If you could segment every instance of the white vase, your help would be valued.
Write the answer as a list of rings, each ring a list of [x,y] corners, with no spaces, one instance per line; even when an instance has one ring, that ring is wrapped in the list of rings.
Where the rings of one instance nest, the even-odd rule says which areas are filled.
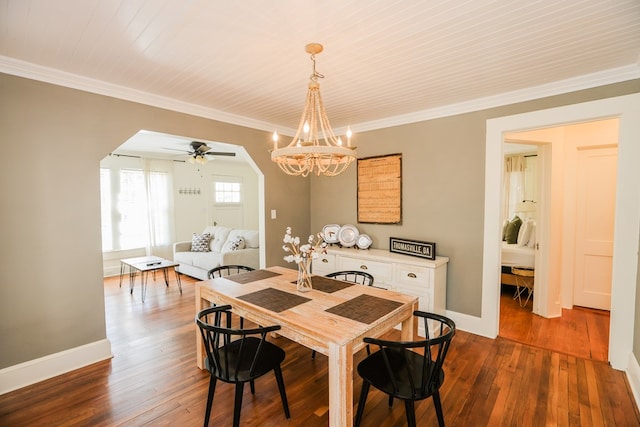
[[[312,260],[309,258],[303,258],[298,264],[297,290],[300,292],[307,292],[312,289],[311,270],[311,266]]]

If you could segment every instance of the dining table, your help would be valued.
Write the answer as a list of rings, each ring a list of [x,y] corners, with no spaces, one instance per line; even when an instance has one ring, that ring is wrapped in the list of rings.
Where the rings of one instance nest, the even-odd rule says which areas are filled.
[[[417,335],[417,324],[412,313],[418,309],[418,298],[391,290],[361,285],[320,276],[312,276],[312,289],[306,292],[296,290],[297,270],[276,266],[245,273],[197,282],[195,286],[196,313],[212,304],[219,305],[231,305],[233,313],[262,326],[281,325],[278,334],[320,353],[328,356],[329,426],[353,426],[353,355],[366,346],[363,337],[378,337],[396,326],[401,325],[401,340],[413,340]],[[197,367],[204,369],[205,352],[200,333],[196,331]]]

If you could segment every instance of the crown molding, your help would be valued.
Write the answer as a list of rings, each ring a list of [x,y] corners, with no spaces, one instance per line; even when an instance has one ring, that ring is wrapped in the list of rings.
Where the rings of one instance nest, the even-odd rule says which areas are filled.
[[[250,118],[192,104],[121,86],[0,55],[0,72],[71,88],[139,103],[249,128],[270,132],[276,127],[274,124],[256,120]],[[351,125],[352,130],[357,133],[429,120],[502,106],[625,81],[640,78],[640,58],[635,64],[602,71],[559,81],[473,100],[378,120]],[[295,135],[295,129],[283,129],[277,125],[280,135]],[[334,129],[335,133],[340,133],[342,129]]]
[[[254,129],[272,132],[274,128],[273,124],[226,112],[188,103],[123,86],[113,84],[79,75],[31,63],[0,55],[0,72],[70,88],[138,103],[205,118]],[[296,132],[292,129],[282,129],[281,133]]]
[[[396,116],[376,121],[366,122],[351,126],[353,132],[361,132],[413,123],[498,107],[586,89],[640,78],[640,63],[607,70],[541,85],[482,98],[417,112],[409,114]]]

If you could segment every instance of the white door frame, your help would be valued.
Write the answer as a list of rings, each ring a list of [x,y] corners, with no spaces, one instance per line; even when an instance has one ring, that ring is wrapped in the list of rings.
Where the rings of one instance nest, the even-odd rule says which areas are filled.
[[[638,255],[638,243],[640,235],[640,168],[636,167],[640,155],[640,119],[640,93],[622,96],[487,120],[485,171],[485,190],[483,284],[481,317],[479,322],[467,329],[471,332],[494,338],[498,336],[499,324],[500,273],[500,209],[503,155],[502,146],[505,133],[523,131],[616,117],[619,119],[619,143],[612,285],[612,293],[609,350],[609,361],[613,368],[623,370],[628,366],[633,344],[633,325],[635,317],[635,301]]]

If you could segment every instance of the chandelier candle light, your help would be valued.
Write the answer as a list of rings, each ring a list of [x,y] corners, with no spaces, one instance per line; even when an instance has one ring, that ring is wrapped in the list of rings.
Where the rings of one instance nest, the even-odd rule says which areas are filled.
[[[311,264],[313,259],[317,259],[321,253],[326,253],[326,242],[324,242],[323,234],[318,232],[316,236],[310,234],[307,244],[300,245],[300,238],[291,236],[292,228],[287,226],[283,241],[285,244],[282,249],[290,254],[283,258],[288,262],[296,262],[298,266],[297,291],[306,292],[312,290],[311,269]]]
[[[291,142],[286,147],[278,148],[278,135],[276,130],[273,134],[274,147],[270,157],[286,174],[306,177],[311,173],[318,175],[335,176],[343,172],[356,158],[355,147],[350,146],[352,134],[350,128],[346,130],[346,146],[340,137],[336,137],[331,127],[325,111],[320,93],[318,79],[325,77],[315,70],[315,55],[323,52],[323,45],[316,43],[310,43],[305,46],[305,51],[310,54],[313,65],[309,83],[305,106],[297,131]]]

